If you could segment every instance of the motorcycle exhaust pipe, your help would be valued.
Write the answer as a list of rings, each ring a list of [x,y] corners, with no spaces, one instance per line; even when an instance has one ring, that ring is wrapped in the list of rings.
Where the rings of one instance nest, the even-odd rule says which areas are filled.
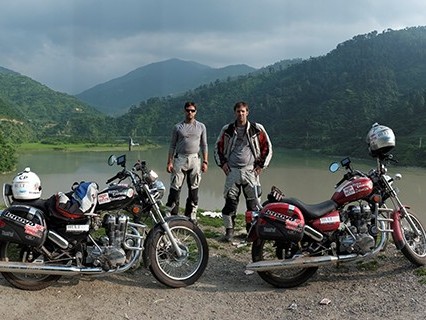
[[[361,257],[356,254],[352,254],[348,255],[336,257],[334,256],[303,257],[286,260],[280,260],[260,261],[249,263],[246,267],[246,269],[256,271],[265,271],[278,270],[292,268],[300,268],[319,267],[325,265],[335,264],[353,261]]]
[[[28,263],[14,262],[0,261],[0,272],[23,273],[39,274],[58,275],[64,275],[62,276],[71,275],[79,275],[83,274],[87,275],[100,274],[107,273],[101,268],[81,268],[70,266],[49,265],[43,264],[43,265],[35,263]]]
[[[34,262],[35,263],[28,263],[11,261],[0,261],[0,272],[22,273],[35,274],[60,275],[64,276],[83,275],[101,275],[111,273],[119,273],[124,272],[128,270],[135,265],[136,261],[140,258],[141,252],[140,250],[135,250],[135,252],[127,263],[117,268],[113,268],[109,270],[105,270],[100,267],[81,267],[60,265],[46,264]]]

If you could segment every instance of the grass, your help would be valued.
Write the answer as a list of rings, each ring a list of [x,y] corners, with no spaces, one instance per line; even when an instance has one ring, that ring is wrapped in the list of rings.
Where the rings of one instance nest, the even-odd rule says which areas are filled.
[[[365,261],[367,262],[362,261],[358,263],[357,264],[357,269],[360,271],[374,271],[378,270],[379,266],[379,265],[378,261],[374,260],[369,260],[371,261]]]
[[[422,267],[415,269],[414,274],[420,278],[419,281],[422,284],[426,284],[426,267]]]

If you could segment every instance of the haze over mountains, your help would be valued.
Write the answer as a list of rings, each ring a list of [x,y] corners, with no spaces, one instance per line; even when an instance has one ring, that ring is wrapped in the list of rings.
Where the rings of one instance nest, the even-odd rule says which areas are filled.
[[[114,115],[125,113],[132,105],[138,105],[140,102],[152,97],[175,96],[193,88],[215,81],[247,74],[257,69],[242,64],[229,66],[222,68],[214,68],[194,62],[177,59],[171,59],[164,61],[150,64],[136,69],[123,76],[95,86],[75,96],[81,100],[95,107],[102,112],[107,114]]]

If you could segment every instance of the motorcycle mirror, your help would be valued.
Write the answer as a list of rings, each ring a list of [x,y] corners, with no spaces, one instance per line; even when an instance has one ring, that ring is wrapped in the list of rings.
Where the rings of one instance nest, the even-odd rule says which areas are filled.
[[[331,163],[329,167],[329,171],[333,173],[339,170],[340,166],[338,162],[335,162]]]
[[[115,155],[111,155],[108,159],[108,164],[111,166],[115,164],[117,160],[116,156]]]

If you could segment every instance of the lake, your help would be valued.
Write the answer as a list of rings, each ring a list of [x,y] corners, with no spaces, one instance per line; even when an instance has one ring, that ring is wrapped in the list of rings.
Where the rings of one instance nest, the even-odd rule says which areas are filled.
[[[313,204],[329,199],[333,192],[335,184],[341,179],[343,172],[330,173],[328,167],[331,162],[341,160],[341,157],[323,157],[305,152],[274,148],[274,153],[270,166],[262,173],[261,178],[264,199],[272,185],[278,186],[287,196],[295,197],[307,203]],[[42,197],[46,198],[59,191],[69,191],[74,182],[85,181],[96,181],[102,189],[106,186],[106,180],[116,174],[119,170],[118,166],[108,167],[107,160],[112,152],[70,152],[51,151],[47,152],[31,152],[19,156],[18,172],[29,166],[33,172],[38,174],[42,182],[43,192]],[[400,172],[404,178],[400,181],[395,182],[401,191],[399,195],[405,204],[410,206],[416,214],[426,223],[425,203],[426,193],[426,169],[418,168],[410,168],[390,166],[389,170],[390,176]],[[213,158],[213,145],[210,149],[208,173],[203,174],[199,197],[199,207],[208,210],[220,210],[224,204],[223,195],[223,186],[225,177],[220,168],[215,165]],[[131,152],[124,151],[115,155],[126,154],[129,165],[133,165],[138,159],[147,161],[150,168],[156,171],[168,189],[170,176],[166,171],[168,147],[141,151],[136,146]],[[354,167],[366,171],[375,166],[375,161],[352,159]],[[11,183],[15,173],[0,175],[0,183]],[[239,206],[239,212],[245,212],[243,196]],[[186,185],[181,197],[181,204],[185,204],[186,190]]]

